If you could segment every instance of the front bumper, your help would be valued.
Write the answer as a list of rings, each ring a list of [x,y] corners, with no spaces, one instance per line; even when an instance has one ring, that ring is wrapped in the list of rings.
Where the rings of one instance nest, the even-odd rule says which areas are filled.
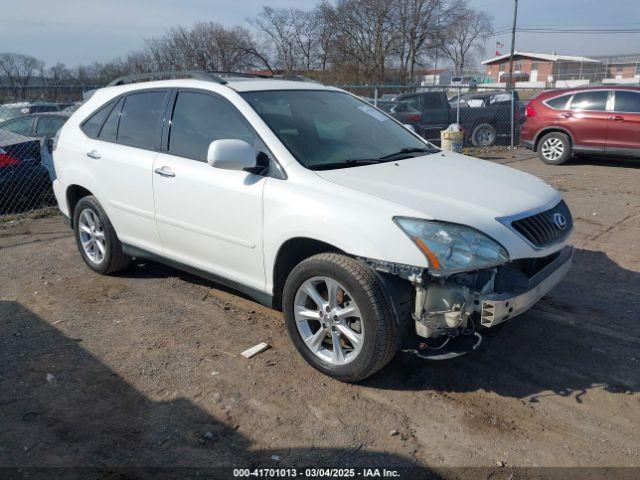
[[[519,292],[491,293],[482,297],[481,324],[485,327],[492,327],[518,315],[529,309],[563,279],[571,267],[573,256],[573,247],[567,245],[553,261],[530,278],[528,288]]]

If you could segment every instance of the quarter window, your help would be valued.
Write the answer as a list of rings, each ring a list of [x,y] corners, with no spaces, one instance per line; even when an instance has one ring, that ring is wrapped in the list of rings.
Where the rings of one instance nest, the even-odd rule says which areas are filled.
[[[208,148],[211,142],[222,139],[237,139],[246,141],[258,151],[264,149],[257,138],[245,123],[238,112],[224,100],[208,94],[193,92],[179,92],[173,111],[169,136],[169,152],[176,155],[197,159],[206,162]]]
[[[97,137],[101,127],[105,119],[111,110],[115,102],[116,101],[110,101],[102,107],[84,122],[81,127],[85,134],[93,138]]]
[[[605,111],[609,91],[597,90],[599,91],[587,91],[574,94],[571,104],[571,110]]]
[[[569,100],[571,96],[572,95],[564,95],[550,99],[545,102],[549,107],[556,109],[565,109]]]
[[[640,92],[625,91],[621,90],[617,90],[615,93],[615,105],[614,110],[617,112],[640,113]]]
[[[157,148],[159,143],[160,138],[158,126],[161,118],[163,103],[166,93],[165,91],[149,91],[151,92],[136,93],[130,94],[125,98],[123,108],[121,113],[116,137],[117,141],[129,145],[140,148],[153,149]]]

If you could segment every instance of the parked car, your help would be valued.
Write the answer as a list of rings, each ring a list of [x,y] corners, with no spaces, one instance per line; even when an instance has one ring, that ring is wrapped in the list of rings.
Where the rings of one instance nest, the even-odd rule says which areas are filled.
[[[521,144],[537,152],[539,159],[548,164],[557,165],[567,162],[573,154],[594,154],[617,155],[636,157],[640,156],[640,87],[626,86],[596,86],[572,89],[554,90],[541,93],[526,105],[526,118],[521,131]]]
[[[127,267],[133,257],[157,260],[230,286],[266,305],[283,310],[288,335],[304,359],[319,371],[345,381],[359,381],[383,367],[399,349],[432,359],[452,358],[477,348],[488,335],[493,335],[501,324],[527,310],[561,280],[571,265],[572,249],[567,243],[572,227],[571,213],[558,192],[537,178],[505,166],[438,149],[389,116],[348,92],[317,84],[185,71],[182,79],[144,81],[148,76],[125,77],[98,91],[62,126],[53,155],[58,176],[53,187],[61,211],[70,221],[81,257],[92,271],[107,275]]]
[[[498,142],[500,138],[510,138],[511,132],[511,102],[498,101],[490,102],[491,97],[499,99],[499,95],[495,94],[490,95],[486,104],[481,108],[460,108],[460,123],[465,133],[465,141],[475,146],[490,146]],[[420,120],[408,120],[405,114],[401,113],[394,116],[402,122],[413,125],[417,132],[429,141],[440,141],[440,131],[445,129],[457,120],[457,109],[451,105],[444,91],[428,91],[423,92],[402,94],[394,97],[394,101],[408,104],[411,108],[420,112]],[[520,122],[519,109],[515,108],[514,117],[517,126]],[[518,94],[514,92],[517,103]],[[413,112],[408,113],[413,116]]]
[[[32,204],[37,198],[50,189],[51,183],[47,170],[42,164],[40,155],[41,145],[37,139],[27,137],[7,131],[0,131],[0,211],[5,212],[8,208],[15,207],[21,203],[28,202]]]
[[[52,112],[59,111],[69,104],[60,104],[49,102],[21,102],[17,103],[11,103],[0,106],[0,123],[15,117],[25,115],[32,113]]]
[[[83,102],[78,101],[80,102],[75,102],[67,106],[63,109],[60,111],[70,114],[76,111],[83,103]]]
[[[48,112],[46,113],[36,113],[15,117],[9,120],[0,123],[0,130],[13,132],[21,135],[40,138],[53,137],[71,115],[63,112]]]

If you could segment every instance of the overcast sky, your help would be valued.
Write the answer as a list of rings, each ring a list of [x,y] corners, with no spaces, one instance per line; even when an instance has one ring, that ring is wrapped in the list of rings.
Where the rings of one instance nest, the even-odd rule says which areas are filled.
[[[94,61],[104,62],[142,47],[145,38],[160,35],[169,28],[179,25],[189,26],[198,21],[213,21],[225,24],[246,24],[246,19],[253,16],[267,3],[273,7],[312,7],[316,0],[185,0],[0,0],[0,50],[28,54],[45,61],[48,66],[61,62],[71,66]],[[518,23],[523,26],[604,27],[640,28],[640,0],[520,0]],[[521,33],[517,38],[516,49],[523,51],[585,55],[598,55],[640,52],[640,34],[597,35],[557,34],[535,34]],[[471,5],[493,16],[496,32],[511,25],[513,0],[471,0]],[[504,44],[501,53],[508,53],[510,35],[506,34],[486,40],[487,56],[493,56],[497,40]]]

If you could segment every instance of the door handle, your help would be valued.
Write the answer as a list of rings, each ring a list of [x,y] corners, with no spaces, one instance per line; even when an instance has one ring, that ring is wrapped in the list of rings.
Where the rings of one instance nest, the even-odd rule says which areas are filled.
[[[624,117],[623,116],[615,115],[617,116],[613,116],[609,117],[609,120],[618,121],[624,121]]]
[[[154,172],[159,175],[165,177],[175,177],[175,173],[168,167],[167,166],[163,166],[163,167],[154,169]]]
[[[96,150],[92,150],[88,152],[87,151],[86,155],[91,158],[94,159],[100,159],[101,157],[100,153]]]
[[[563,113],[559,115],[564,118],[568,118],[572,117],[572,114],[570,113]]]

